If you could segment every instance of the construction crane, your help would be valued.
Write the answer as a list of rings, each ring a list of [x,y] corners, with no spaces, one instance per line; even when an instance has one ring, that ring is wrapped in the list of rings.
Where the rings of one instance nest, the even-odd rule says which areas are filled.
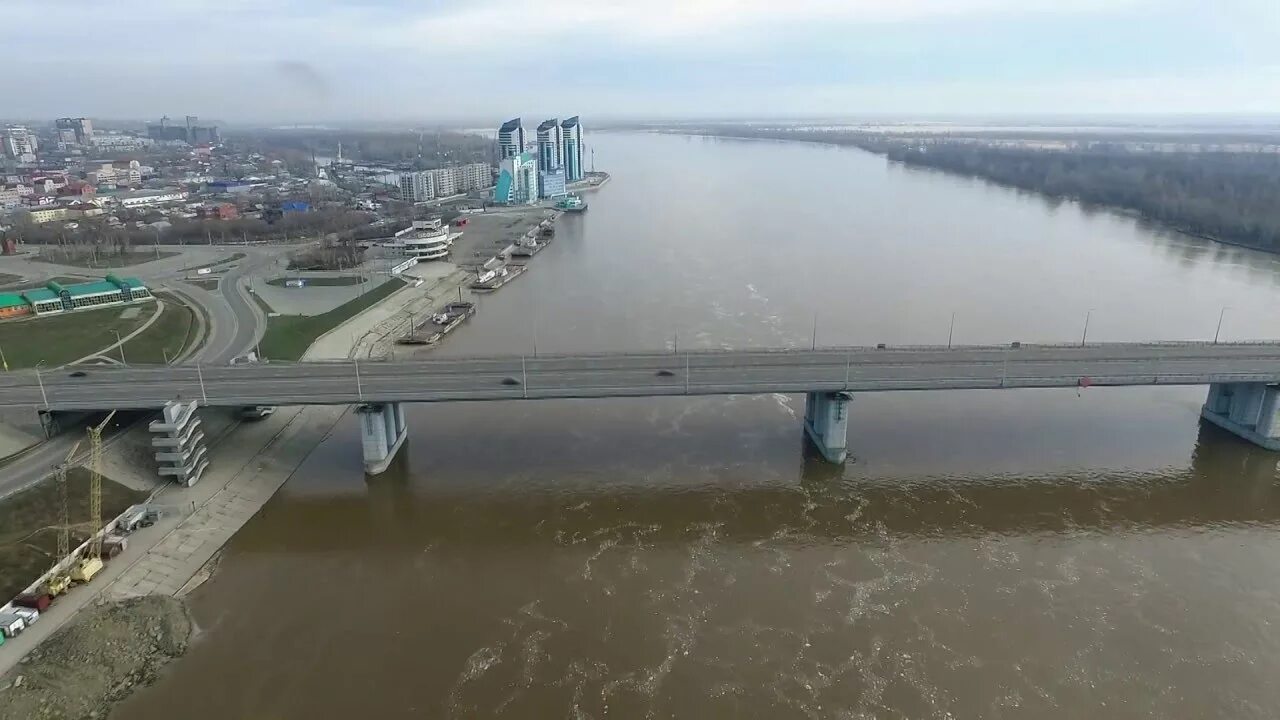
[[[62,463],[56,468],[55,477],[59,492],[61,507],[60,525],[57,537],[57,553],[55,563],[64,560],[70,552],[70,522],[69,495],[67,474],[70,463],[81,443],[77,442],[71,449]]]
[[[98,558],[101,553],[102,538],[99,532],[101,528],[101,491],[102,469],[102,433],[115,414],[114,409],[98,425],[87,429],[91,444],[90,448],[91,468],[90,501],[91,538],[89,558]]]

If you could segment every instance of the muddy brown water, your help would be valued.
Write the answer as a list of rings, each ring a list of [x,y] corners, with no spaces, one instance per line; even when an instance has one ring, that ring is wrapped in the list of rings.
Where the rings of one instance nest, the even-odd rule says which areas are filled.
[[[1198,423],[1203,387],[861,394],[851,406],[850,461],[843,469],[820,462],[801,439],[802,398],[776,396],[420,405],[411,408],[408,451],[390,474],[363,478],[356,423],[344,422],[227,548],[216,576],[191,597],[203,633],[185,657],[111,715],[116,720],[247,717],[776,718],[879,717],[1273,717],[1280,713],[1280,499],[1275,456]],[[1078,341],[1090,309],[1090,341],[1210,338],[1225,304],[1223,338],[1279,337],[1280,260],[1164,233],[1127,218],[950,176],[901,168],[859,151],[807,145],[599,133],[595,157],[614,177],[582,216],[564,219],[556,241],[521,279],[480,302],[479,314],[438,352],[450,355],[692,347],[804,346],[835,343],[945,343],[954,311],[956,342]]]

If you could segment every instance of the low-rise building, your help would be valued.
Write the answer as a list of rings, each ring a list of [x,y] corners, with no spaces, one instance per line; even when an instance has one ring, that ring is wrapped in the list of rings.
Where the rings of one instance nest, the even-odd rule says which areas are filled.
[[[57,314],[112,305],[126,304],[155,300],[148,288],[137,278],[123,278],[110,274],[100,281],[65,286],[51,281],[45,287],[16,293],[0,295],[0,318],[9,318],[27,315],[40,315]]]
[[[159,190],[144,190],[122,193],[113,197],[117,203],[126,208],[134,208],[161,205],[168,203],[185,201],[189,196],[189,192],[185,190],[173,189],[163,189]]]
[[[23,197],[22,200],[23,205],[27,207],[41,207],[54,205],[56,201],[55,196],[40,194],[31,194]]]
[[[51,207],[33,207],[26,210],[27,217],[32,223],[39,224],[50,222],[59,221],[80,216],[72,211],[69,207],[63,206]]]
[[[563,168],[557,168],[551,171],[544,171],[539,174],[539,190],[541,198],[555,198],[567,194],[565,174]]]
[[[59,195],[67,197],[87,199],[93,198],[96,194],[97,190],[95,185],[87,182],[77,181],[71,181],[57,192]]]
[[[395,234],[394,239],[384,245],[390,249],[398,250],[403,257],[426,261],[442,259],[448,256],[452,242],[456,235],[451,235],[449,225],[443,225],[440,219],[414,221],[410,227]]]
[[[35,192],[33,188],[24,184],[19,183],[13,184],[0,185],[0,209],[9,209],[21,205],[24,197],[29,195]]]
[[[86,180],[95,185],[137,186],[141,184],[142,178],[142,169],[140,163],[136,160],[120,161],[99,163],[94,167],[86,172]]]
[[[95,134],[90,142],[99,149],[108,150],[127,150],[154,146],[154,141],[146,138],[116,133],[109,134]]]
[[[253,182],[237,180],[217,180],[207,183],[207,189],[211,192],[217,193],[238,194],[245,194],[251,191],[254,186]]]
[[[240,217],[238,209],[234,204],[228,203],[218,203],[199,208],[199,217],[207,219],[230,220],[238,219]]]

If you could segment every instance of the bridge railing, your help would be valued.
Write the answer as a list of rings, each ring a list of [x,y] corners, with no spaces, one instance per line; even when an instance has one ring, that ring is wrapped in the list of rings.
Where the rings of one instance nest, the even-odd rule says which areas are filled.
[[[1163,340],[1126,342],[1092,342],[1084,344],[1067,342],[1025,342],[998,344],[955,344],[950,346],[941,344],[880,345],[820,345],[815,348],[789,347],[695,348],[675,350],[655,350],[645,349],[606,351],[516,353],[437,357],[427,356],[397,361],[387,357],[359,358],[359,363],[419,362],[508,361],[522,357],[531,360],[572,359],[607,359],[620,357],[653,358],[675,356],[698,356],[721,357],[734,354],[789,355],[847,353],[942,352],[987,352],[1046,349],[1078,350],[1083,349],[1130,348],[1241,347],[1261,347],[1280,348],[1280,339],[1248,339],[1232,341]],[[351,365],[355,360],[348,358],[299,361],[273,361],[268,358],[268,364],[295,365]]]

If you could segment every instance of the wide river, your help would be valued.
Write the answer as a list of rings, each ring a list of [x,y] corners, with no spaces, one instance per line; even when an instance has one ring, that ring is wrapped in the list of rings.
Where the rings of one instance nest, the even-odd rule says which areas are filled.
[[[202,631],[186,657],[112,714],[117,720],[259,718],[941,718],[1273,718],[1280,714],[1280,459],[1198,422],[1204,387],[864,394],[851,404],[850,461],[839,468],[817,460],[802,439],[803,397],[761,396],[413,405],[407,457],[388,475],[364,478],[356,422],[348,417],[226,549],[215,577],[190,597]],[[1280,259],[1153,230],[1127,217],[938,173],[904,168],[862,151],[810,145],[635,134],[593,135],[596,162],[614,175],[584,215],[562,219],[557,239],[523,278],[482,301],[479,314],[438,352],[449,355],[689,348],[810,346],[842,344],[946,343],[953,313],[955,343],[1079,342],[1089,315],[1088,341],[1211,339],[1222,315],[1222,340],[1280,337]]]

